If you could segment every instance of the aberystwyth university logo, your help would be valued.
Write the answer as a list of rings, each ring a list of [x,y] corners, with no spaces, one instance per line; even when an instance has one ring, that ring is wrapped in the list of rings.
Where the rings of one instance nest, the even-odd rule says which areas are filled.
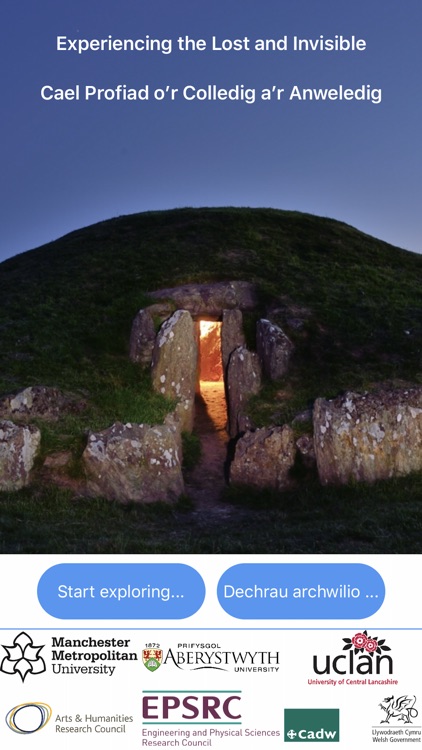
[[[35,646],[31,637],[26,632],[21,632],[14,640],[12,645],[2,645],[2,648],[6,651],[6,655],[1,662],[0,667],[0,671],[6,674],[11,675],[19,674],[23,683],[28,674],[37,675],[46,671],[46,665],[39,653],[45,646]]]
[[[163,650],[155,647],[148,647],[143,650],[143,661],[144,665],[149,671],[154,672],[161,666],[163,657]]]
[[[147,644],[143,652],[143,659],[145,666],[153,672],[162,664],[166,667],[174,667],[180,670],[193,671],[207,670],[245,672],[259,672],[263,673],[278,672],[280,668],[280,652],[262,651],[238,651],[222,649],[218,643],[178,643],[176,648],[169,648],[165,651],[161,650],[160,644]]]

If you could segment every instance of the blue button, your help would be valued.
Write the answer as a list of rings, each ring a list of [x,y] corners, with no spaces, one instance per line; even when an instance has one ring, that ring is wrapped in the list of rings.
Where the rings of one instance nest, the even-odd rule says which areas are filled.
[[[83,564],[59,564],[48,569],[42,576],[38,585],[38,598],[41,605],[48,614],[61,619],[184,619],[196,613],[202,605],[205,595],[205,584],[199,573],[189,565],[174,563],[144,563],[117,564],[85,563]]]
[[[356,619],[369,617],[381,607],[385,594],[384,582],[378,572],[368,565],[360,564],[326,564],[274,563],[252,564],[247,563],[236,565],[225,571],[218,584],[217,593],[220,604],[229,615],[241,619]]]

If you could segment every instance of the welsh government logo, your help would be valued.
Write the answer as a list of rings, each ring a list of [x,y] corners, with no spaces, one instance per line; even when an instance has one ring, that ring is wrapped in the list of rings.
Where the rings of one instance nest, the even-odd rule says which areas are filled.
[[[40,702],[18,704],[6,714],[6,723],[9,728],[16,733],[23,735],[32,734],[45,727],[52,715],[52,709],[48,704]]]
[[[403,695],[396,699],[392,696],[384,699],[379,705],[379,706],[386,714],[384,719],[380,722],[381,724],[385,723],[389,724],[391,719],[407,724],[413,724],[412,719],[418,717],[418,710],[414,708],[416,696]]]
[[[390,647],[385,645],[385,639],[378,640],[378,637],[370,637],[365,629],[363,632],[356,633],[352,638],[342,638],[346,645],[342,649],[347,650],[354,649],[354,654],[363,653],[373,656],[374,653],[380,654],[384,651],[391,651]]]
[[[143,650],[143,661],[144,665],[149,671],[153,672],[157,670],[161,666],[163,657],[163,650],[156,648],[147,648]]]
[[[12,646],[2,645],[3,649],[7,652],[7,656],[3,658],[0,667],[0,671],[8,675],[19,674],[23,683],[28,674],[40,674],[46,671],[46,665],[39,653],[45,646],[35,646],[31,637],[26,632],[21,632],[14,640]]]

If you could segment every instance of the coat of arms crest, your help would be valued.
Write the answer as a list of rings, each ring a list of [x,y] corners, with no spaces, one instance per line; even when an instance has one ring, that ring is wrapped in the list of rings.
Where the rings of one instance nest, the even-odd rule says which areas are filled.
[[[143,662],[145,666],[149,671],[153,672],[157,670],[161,666],[163,655],[163,651],[160,649],[143,649]]]

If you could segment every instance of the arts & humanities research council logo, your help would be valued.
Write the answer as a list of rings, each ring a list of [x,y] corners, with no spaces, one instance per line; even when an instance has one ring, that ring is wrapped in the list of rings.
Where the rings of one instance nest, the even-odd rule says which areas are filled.
[[[290,709],[286,708],[284,711],[284,742],[339,742],[340,737],[339,724],[339,709],[318,709],[314,708],[300,709]]]
[[[16,706],[9,711],[6,716],[6,725],[14,732],[23,735],[32,734],[45,727],[52,715],[52,709],[48,704],[40,702],[34,702],[30,703],[23,703]]]

